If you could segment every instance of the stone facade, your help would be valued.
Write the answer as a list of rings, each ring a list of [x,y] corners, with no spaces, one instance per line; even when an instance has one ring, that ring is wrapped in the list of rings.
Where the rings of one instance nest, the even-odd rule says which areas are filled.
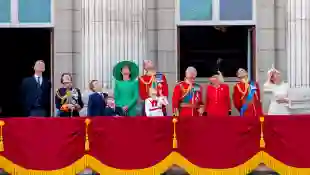
[[[285,37],[286,27],[286,1],[280,0],[256,0],[256,25],[257,45],[256,64],[257,78],[261,85],[265,82],[268,69],[274,64],[282,73],[283,78],[287,80],[287,66]],[[55,88],[60,86],[59,80],[61,72],[73,72],[75,82],[77,87],[84,89],[82,72],[81,41],[82,36],[81,29],[82,24],[81,7],[81,0],[55,0],[55,17],[54,40],[54,86]],[[147,31],[147,58],[153,60],[156,64],[159,71],[166,73],[170,86],[170,94],[172,94],[173,87],[177,79],[178,60],[177,57],[177,46],[176,42],[177,36],[175,17],[176,5],[175,0],[152,0],[147,2],[147,19],[146,23]],[[268,106],[268,96],[264,100],[264,106]]]

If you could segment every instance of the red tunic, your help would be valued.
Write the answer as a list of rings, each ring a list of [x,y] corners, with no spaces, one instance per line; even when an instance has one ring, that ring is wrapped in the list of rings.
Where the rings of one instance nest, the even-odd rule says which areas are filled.
[[[141,99],[144,100],[148,98],[149,98],[149,90],[153,85],[157,91],[158,95],[160,95],[160,91],[162,91],[162,95],[168,97],[168,86],[167,81],[165,75],[161,73],[157,73],[156,75],[144,75],[139,78],[139,94]]]
[[[246,102],[246,99],[249,92],[249,88],[250,84],[249,83],[239,82],[234,86],[233,96],[233,100],[235,108],[240,112],[240,111],[242,107]],[[244,113],[244,116],[252,117],[259,116],[263,114],[260,99],[260,91],[258,83],[255,83],[255,85],[257,89],[254,95],[252,100],[249,102],[246,103],[248,103],[248,107]]]
[[[203,107],[202,100],[202,90],[201,86],[195,83],[191,85],[183,81],[176,85],[173,92],[172,103],[173,112],[175,116],[189,117],[192,116],[198,116],[200,115],[198,111],[199,107]]]
[[[218,87],[216,87],[212,85],[207,86],[206,92],[205,111],[206,111],[208,116],[227,116],[229,115],[229,111],[231,111],[231,102],[229,90],[229,86],[226,84],[222,84]]]
[[[168,97],[168,86],[166,78],[164,74],[160,73],[156,73],[155,75],[150,75],[146,74],[140,77],[139,80],[139,93],[140,97],[144,102],[145,100],[145,99],[149,98],[149,89],[153,87],[154,89],[154,86],[157,91],[157,95],[160,96],[162,95]],[[165,116],[167,113],[166,106],[164,105],[163,104],[162,109]]]

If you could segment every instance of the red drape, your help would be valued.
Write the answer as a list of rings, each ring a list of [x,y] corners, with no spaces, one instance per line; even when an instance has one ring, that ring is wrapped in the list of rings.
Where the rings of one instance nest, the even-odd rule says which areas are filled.
[[[198,117],[196,118],[181,118],[177,127],[177,133],[179,144],[178,151],[192,163],[200,167],[220,169],[225,168],[231,168],[239,165],[245,162],[259,152],[259,142],[260,134],[259,121],[248,118],[233,117],[227,118]]]
[[[309,137],[310,131],[310,115],[306,116],[266,116],[265,119],[264,132],[266,144],[266,152],[270,154],[273,157],[289,166],[301,168],[310,168],[310,141]]]
[[[85,130],[84,119],[76,119],[54,118],[49,119],[41,118],[12,118],[8,119],[4,119],[5,125],[3,128],[4,148],[4,152],[0,153],[2,155],[16,164],[28,169],[41,170],[53,170],[65,167],[73,163],[84,155],[84,140]]]
[[[141,117],[133,118],[124,118],[103,117],[92,119],[90,134],[91,143],[90,154],[105,164],[120,169],[140,169],[152,166],[158,163],[171,153],[172,149],[172,123],[170,117],[152,118]]]
[[[129,118],[98,117],[90,118],[91,122],[87,129],[90,143],[90,152],[85,151],[85,118],[17,118],[1,119],[6,123],[3,127],[4,150],[0,154],[14,163],[27,169],[42,170],[56,170],[72,164],[84,155],[89,154],[106,165],[120,169],[140,169],[153,166],[164,159],[173,151],[178,152],[192,163],[203,168],[225,169],[235,167],[247,161],[260,151],[260,122],[256,118],[233,117],[225,117],[219,118],[207,117],[179,118],[176,127],[178,149],[172,150],[173,126],[172,117],[150,118],[143,117]],[[273,157],[287,165],[300,168],[310,168],[310,142],[308,138],[310,131],[310,116],[266,116],[263,125],[263,130],[266,147],[264,151],[268,153]]]

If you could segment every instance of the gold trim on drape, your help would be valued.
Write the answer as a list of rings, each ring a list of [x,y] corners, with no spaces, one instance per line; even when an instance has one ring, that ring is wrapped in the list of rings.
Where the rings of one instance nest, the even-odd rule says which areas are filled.
[[[100,161],[89,155],[85,155],[80,159],[75,162],[69,166],[56,170],[47,171],[26,169],[20,166],[15,164],[9,160],[2,156],[0,156],[0,166],[8,173],[15,175],[75,175],[82,171],[86,168],[90,168],[95,171],[101,174],[126,175],[159,175],[164,172],[173,165],[177,165],[185,169],[189,174],[194,175],[206,175],[210,174],[215,175],[245,175],[250,172],[254,169],[261,163],[263,163],[270,168],[282,175],[310,175],[310,168],[297,168],[288,166],[272,157],[267,153],[261,151],[254,156],[243,164],[232,168],[222,169],[216,169],[202,168],[195,165],[190,162],[184,157],[177,152],[173,152],[164,159],[157,164],[151,167],[147,167],[143,169],[128,170],[124,170],[110,167],[101,163]]]

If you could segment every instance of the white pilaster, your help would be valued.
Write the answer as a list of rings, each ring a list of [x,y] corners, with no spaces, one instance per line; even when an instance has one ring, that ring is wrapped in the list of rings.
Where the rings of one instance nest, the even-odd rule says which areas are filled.
[[[112,73],[113,68],[119,61],[126,60],[130,60],[135,62],[142,68],[143,59],[146,59],[146,31],[146,4],[145,0],[82,0],[82,45],[83,75],[84,87],[87,87],[90,80],[96,79],[107,85],[108,88],[112,87]]]
[[[288,14],[287,19],[287,47],[288,69],[288,80],[291,88],[310,88],[310,0],[288,0],[287,9]]]

